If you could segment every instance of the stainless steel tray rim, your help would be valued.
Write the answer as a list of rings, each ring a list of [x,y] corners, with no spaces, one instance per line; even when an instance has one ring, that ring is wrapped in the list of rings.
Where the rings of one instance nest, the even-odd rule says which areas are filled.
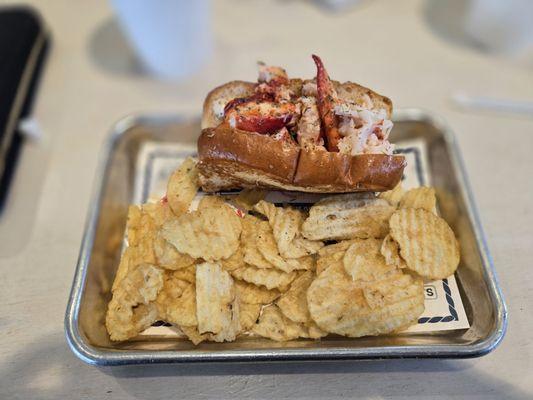
[[[191,351],[179,351],[179,359],[176,358],[177,351],[157,351],[157,358],[151,351],[135,351],[125,354],[118,350],[99,350],[88,343],[81,335],[78,324],[79,306],[85,283],[90,251],[94,242],[96,224],[99,213],[99,207],[90,208],[88,215],[70,296],[65,315],[65,335],[70,348],[84,362],[94,365],[110,365],[205,362],[248,362],[281,361],[346,360],[409,358],[470,358],[484,355],[496,348],[505,335],[508,320],[507,309],[500,289],[497,284],[497,278],[478,215],[459,148],[454,134],[444,120],[430,112],[417,108],[396,109],[394,120],[403,121],[412,120],[425,121],[439,128],[444,134],[446,142],[454,150],[451,154],[453,167],[458,178],[462,181],[461,190],[466,202],[468,213],[472,220],[477,243],[482,247],[483,274],[490,278],[489,294],[498,307],[495,328],[490,336],[473,344],[443,345],[432,345],[433,349],[428,349],[428,345],[395,346],[363,348],[330,347],[326,349],[315,349],[235,350],[222,350],[208,355]],[[183,121],[188,119],[166,114],[154,117],[130,114],[116,122],[104,143],[96,171],[90,203],[100,205],[105,181],[105,171],[110,160],[111,151],[123,133],[140,122],[161,118],[171,121]]]

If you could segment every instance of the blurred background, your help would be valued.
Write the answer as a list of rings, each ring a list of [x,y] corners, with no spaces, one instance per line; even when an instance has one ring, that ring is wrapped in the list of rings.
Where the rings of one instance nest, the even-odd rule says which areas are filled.
[[[78,253],[100,150],[115,121],[134,113],[199,117],[204,96],[215,86],[233,79],[256,80],[257,60],[285,67],[290,77],[314,77],[315,69],[310,54],[321,55],[333,79],[355,81],[391,98],[395,108],[420,107],[440,116],[455,131],[496,264],[526,264],[532,224],[523,223],[524,218],[531,219],[533,159],[533,2],[529,0],[359,0],[152,0],[77,0],[39,0],[20,2],[0,0],[0,115],[1,171],[11,175],[0,189],[4,199],[0,221],[0,265],[0,281],[11,281],[3,295],[16,297],[18,288],[33,281],[31,321],[58,336],[63,350],[61,319]],[[4,325],[24,338],[18,325],[26,317],[14,315]],[[9,156],[10,142],[19,137],[23,143]],[[505,269],[499,270],[504,288],[512,280]],[[512,362],[520,362],[520,354],[515,354]],[[19,376],[14,368],[6,376]],[[51,319],[49,309],[58,310]],[[46,280],[46,288],[37,285]]]

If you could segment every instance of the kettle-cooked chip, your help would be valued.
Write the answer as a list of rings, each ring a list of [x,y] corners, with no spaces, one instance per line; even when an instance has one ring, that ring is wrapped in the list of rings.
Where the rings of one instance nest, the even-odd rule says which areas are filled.
[[[284,316],[276,305],[271,305],[263,308],[257,324],[253,326],[252,332],[260,336],[268,338],[277,341],[286,341],[308,336],[307,330],[303,325],[293,322]]]
[[[141,230],[143,230],[143,227],[146,228],[146,224],[152,220],[142,220],[143,215],[142,211],[140,207],[136,205],[129,205],[128,210],[126,228],[128,243],[130,247],[138,246],[140,241],[142,237]],[[150,226],[148,230],[151,230]]]
[[[377,196],[381,199],[387,200],[386,201],[391,205],[395,207],[397,207],[401,200],[405,192],[402,186],[402,182],[399,182],[393,189],[388,191],[382,192]]]
[[[245,319],[251,316],[247,315],[241,317],[242,305],[240,301],[235,297],[234,298],[230,308],[230,319],[228,324],[223,325],[223,329],[219,332],[215,334],[211,332],[208,337],[209,340],[217,342],[234,341],[239,333],[242,331],[241,322],[243,318]],[[246,308],[245,311],[250,312],[249,308]],[[226,271],[221,271],[225,273],[229,275]]]
[[[198,205],[198,210],[209,208],[215,208],[222,207],[226,205],[227,205],[224,199],[219,195],[204,195],[201,199]]]
[[[158,309],[159,319],[166,321],[166,322],[180,326],[196,326],[198,322],[196,316],[196,294],[194,284],[181,280],[172,272],[167,272],[162,290],[159,293],[155,302]]]
[[[242,247],[239,247],[228,259],[222,260],[220,261],[222,268],[226,270],[227,271],[231,271],[235,269],[239,268],[245,265],[244,258],[244,252]]]
[[[279,253],[278,248],[273,235],[272,230],[269,224],[263,221],[257,225],[258,231],[254,241],[259,252],[268,263],[281,270],[288,273],[297,270],[309,270],[314,268],[314,261],[312,256],[305,256],[298,259],[284,259]],[[249,261],[245,257],[245,260],[253,265],[256,265]]]
[[[260,304],[252,304],[240,302],[239,304],[240,308],[239,318],[241,330],[241,332],[246,332],[250,330],[254,325],[256,323],[261,311],[262,305]]]
[[[235,204],[240,208],[244,210],[249,211],[253,209],[255,204],[264,199],[267,193],[267,190],[251,189],[243,189],[234,199]]]
[[[122,280],[127,276],[128,272],[138,265],[136,262],[137,257],[136,255],[137,249],[133,247],[127,247],[124,251],[121,257],[119,265],[116,272],[111,291],[114,292]]]
[[[257,285],[264,286],[268,289],[277,289],[284,292],[297,275],[296,272],[287,273],[274,268],[268,269],[257,268],[250,265],[244,265],[246,266],[230,271],[231,275],[235,278]]]
[[[396,211],[390,220],[391,236],[399,244],[401,257],[405,260],[407,268],[414,271],[424,278],[433,279],[443,279],[453,274],[458,267],[460,256],[458,243],[451,229],[443,219],[423,209],[406,208]]]
[[[181,216],[164,224],[162,228],[162,236],[175,247],[181,253],[187,254],[194,258],[202,258],[208,261],[227,259],[236,251],[239,246],[239,240],[241,232],[241,220],[230,207],[225,206],[214,208],[208,208],[181,215]]]
[[[307,303],[307,291],[311,283],[315,278],[314,273],[310,271],[306,271],[296,278],[291,284],[289,290],[282,295],[276,302],[277,305],[285,317],[289,318],[291,321],[299,323],[306,323],[310,318]]]
[[[196,345],[204,341],[213,341],[217,342],[232,341],[236,339],[237,335],[243,332],[249,331],[256,322],[259,316],[261,309],[261,304],[249,304],[238,301],[235,310],[232,310],[232,322],[229,327],[217,334],[206,333],[200,334],[197,327],[180,327],[191,342]]]
[[[162,200],[154,203],[147,203],[142,205],[142,212],[150,216],[155,224],[156,227],[159,228],[167,221],[175,218],[175,216],[167,202]]]
[[[198,329],[199,333],[210,333],[217,334],[228,328],[232,322],[232,307],[235,297],[235,291],[232,279],[228,272],[223,270],[219,264],[209,263],[205,262],[196,266],[196,302],[198,325]]]
[[[197,265],[194,264],[190,265],[190,266],[173,271],[172,273],[175,279],[179,279],[190,283],[194,285],[195,285],[196,281],[196,266]]]
[[[389,234],[385,237],[381,246],[380,252],[384,257],[387,264],[392,265],[398,268],[406,268],[405,261],[401,257],[399,253],[399,246]]]
[[[410,190],[405,193],[401,199],[399,204],[399,208],[419,208],[424,209],[436,215],[436,201],[435,190],[430,187],[419,187]]]
[[[400,271],[386,277],[370,283],[363,288],[352,280],[346,273],[341,265],[334,265],[327,269],[311,283],[307,293],[307,297],[310,315],[320,328],[329,332],[352,337],[356,337],[389,333],[408,326],[415,323],[424,309],[424,298],[422,281]]]
[[[147,321],[154,322],[158,312],[149,307],[143,307],[138,311],[134,311],[141,305],[149,305],[157,296],[163,285],[163,271],[155,266],[148,264],[141,264],[130,270],[116,286],[113,292],[113,297],[109,304],[106,316],[106,327],[110,335],[111,340],[118,341],[125,340],[135,336],[147,327]]]
[[[344,252],[339,252],[339,253],[331,255],[332,256],[323,257],[319,257],[317,261],[316,273],[317,277],[319,275],[325,270],[330,267],[334,265],[338,265],[343,266],[343,262]]]
[[[277,207],[273,204],[262,200],[255,205],[254,209],[267,217],[270,225],[273,231],[273,236],[276,242],[278,249],[280,255],[286,259],[299,258],[316,253],[324,244],[320,241],[313,241],[303,238],[300,232],[304,217],[301,211],[295,209],[290,207]]]
[[[307,335],[302,337],[304,337],[312,339],[319,339],[328,335],[328,332],[321,329],[318,326],[314,321],[310,319],[305,325],[307,329]]]
[[[167,187],[167,197],[168,203],[175,215],[179,216],[186,213],[199,188],[198,171],[195,159],[189,157],[176,169],[169,179]]]
[[[182,331],[187,337],[194,345],[197,345],[206,340],[209,340],[210,334],[208,333],[200,334],[198,331],[198,327],[196,326],[181,326],[179,327]]]
[[[239,280],[234,281],[236,291],[239,298],[241,302],[251,304],[268,304],[272,302],[281,295],[278,290],[274,289],[269,290],[263,286],[257,286],[254,284]]]
[[[123,341],[135,337],[154,323],[157,319],[157,309],[154,303],[146,304],[141,304],[134,307],[124,304],[116,299],[112,299],[109,305],[106,317],[106,328],[112,341]]]
[[[129,271],[125,278],[120,282],[119,287],[115,290],[114,295],[121,296],[120,292],[124,292],[126,298],[134,304],[147,304],[151,301],[155,300],[157,293],[162,289],[164,275],[163,271],[154,265],[146,264],[142,264]]]
[[[388,276],[397,272],[396,267],[388,265],[380,252],[381,244],[381,240],[371,238],[369,239],[362,239],[354,240],[354,243],[347,249],[343,258],[343,263],[345,271],[352,279],[357,286],[363,287],[376,280],[387,278]]]
[[[343,258],[346,251],[355,240],[345,240],[340,242],[323,247],[318,253],[318,256],[316,270],[316,274],[317,276],[323,271],[330,266],[337,263],[343,264],[342,263]]]
[[[143,263],[156,264],[154,249],[154,237],[157,231],[157,227],[151,216],[140,207],[133,205],[129,207],[127,225],[127,237],[129,247],[135,247],[135,264]]]
[[[188,255],[179,253],[173,245],[172,245],[163,238],[158,232],[154,238],[154,252],[157,264],[166,269],[175,270],[185,268],[190,266],[195,263],[195,259]]]
[[[259,250],[258,245],[259,237],[270,229],[268,222],[259,220],[255,217],[248,215],[243,220],[243,227],[242,240],[241,240],[243,247],[243,261],[246,263],[258,268],[267,269],[274,268],[273,264],[267,260]]]
[[[308,217],[302,225],[302,233],[305,238],[313,240],[338,240],[360,238],[383,238],[388,232],[388,221],[395,209],[385,200],[376,198],[362,199],[354,194],[347,194],[329,197],[321,200],[311,207]]]

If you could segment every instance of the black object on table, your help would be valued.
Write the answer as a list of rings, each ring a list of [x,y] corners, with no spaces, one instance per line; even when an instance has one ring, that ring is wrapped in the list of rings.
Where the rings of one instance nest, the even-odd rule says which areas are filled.
[[[49,46],[49,35],[38,13],[31,8],[25,7],[6,7],[0,9],[0,214],[8,197],[8,191],[15,169],[24,138],[18,128],[20,120],[31,115],[31,110],[42,69]]]

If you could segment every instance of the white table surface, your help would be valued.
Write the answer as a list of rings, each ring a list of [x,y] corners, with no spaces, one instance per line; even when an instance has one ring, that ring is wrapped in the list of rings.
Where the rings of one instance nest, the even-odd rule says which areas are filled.
[[[345,14],[326,14],[311,4],[299,1],[220,1],[215,4],[214,30],[216,49],[211,65],[186,83],[174,84],[154,81],[137,73],[120,74],[125,62],[114,48],[112,13],[106,1],[33,1],[52,29],[53,45],[34,112],[46,136],[40,141],[26,144],[10,200],[0,226],[0,398],[37,398],[288,398],[445,398],[521,399],[533,397],[533,280],[531,271],[533,252],[533,118],[483,113],[464,113],[452,107],[447,96],[457,88],[475,94],[532,100],[533,93],[533,70],[447,42],[431,32],[425,17],[428,4],[424,1],[370,1]],[[99,150],[112,123],[129,112],[170,112],[190,115],[198,113],[205,93],[216,84],[236,78],[255,79],[255,60],[284,65],[293,76],[313,76],[314,68],[308,54],[320,53],[334,78],[358,81],[390,96],[397,107],[420,106],[443,116],[456,132],[510,314],[508,333],[500,347],[485,357],[469,360],[411,360],[307,364],[180,366],[98,368],[84,364],[73,355],[64,340],[63,318],[81,240]]]

